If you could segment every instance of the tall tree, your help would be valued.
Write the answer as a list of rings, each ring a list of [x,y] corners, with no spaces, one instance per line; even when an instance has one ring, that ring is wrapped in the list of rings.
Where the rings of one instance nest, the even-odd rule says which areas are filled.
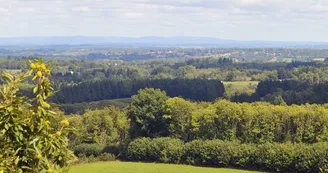
[[[132,97],[132,101],[127,110],[127,113],[131,120],[131,137],[134,138],[143,136],[144,137],[151,137],[168,136],[168,127],[167,129],[168,122],[164,117],[165,113],[165,109],[164,107],[165,103],[168,98],[165,92],[158,89],[147,88],[138,91],[138,94]]]

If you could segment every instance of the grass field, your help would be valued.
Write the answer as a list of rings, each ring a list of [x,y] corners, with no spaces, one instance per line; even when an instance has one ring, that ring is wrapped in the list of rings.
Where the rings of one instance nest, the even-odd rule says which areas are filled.
[[[283,62],[291,63],[293,59],[291,58],[283,58]]]
[[[324,58],[314,58],[313,61],[324,61],[326,59]]]
[[[67,113],[66,110],[73,110],[76,112],[70,112],[73,113],[77,113],[82,114],[88,109],[94,110],[95,109],[101,109],[108,106],[112,105],[117,107],[122,108],[126,107],[127,105],[131,103],[131,98],[123,98],[119,99],[105,100],[91,102],[87,102],[71,104],[63,104],[59,106]]]
[[[259,82],[257,81],[234,81],[230,82],[226,81],[227,82],[223,82],[223,83],[225,87],[226,95],[230,96],[234,95],[235,92],[250,93],[254,93]]]
[[[227,82],[229,81],[225,81],[222,83],[226,86],[231,84],[232,88],[238,89],[247,88],[250,84],[254,85],[258,85],[259,82],[257,81],[235,81],[229,82],[231,81]]]
[[[83,164],[72,166],[69,173],[256,173],[253,171],[246,171],[234,169],[218,168],[205,168],[197,167],[182,165],[158,164],[152,163],[141,163],[121,162],[96,162],[98,163]]]

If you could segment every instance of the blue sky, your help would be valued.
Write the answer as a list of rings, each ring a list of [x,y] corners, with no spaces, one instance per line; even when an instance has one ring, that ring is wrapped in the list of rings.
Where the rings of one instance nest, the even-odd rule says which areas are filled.
[[[89,36],[124,36],[131,37],[154,36],[190,36],[213,37],[226,39],[243,40],[268,40],[291,41],[328,41],[328,0],[0,0],[0,37],[25,36],[74,36],[78,35]]]

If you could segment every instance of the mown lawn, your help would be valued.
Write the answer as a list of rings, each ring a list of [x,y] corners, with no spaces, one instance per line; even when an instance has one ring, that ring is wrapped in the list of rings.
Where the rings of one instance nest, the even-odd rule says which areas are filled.
[[[98,163],[83,164],[72,166],[69,173],[256,173],[253,171],[246,171],[234,169],[218,168],[205,168],[197,167],[182,165],[160,164],[150,163],[141,163],[121,162],[96,162]]]

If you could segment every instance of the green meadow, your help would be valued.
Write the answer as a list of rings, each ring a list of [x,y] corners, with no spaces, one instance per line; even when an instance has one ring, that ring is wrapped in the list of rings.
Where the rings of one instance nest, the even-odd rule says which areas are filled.
[[[98,163],[81,164],[72,166],[69,173],[257,173],[253,171],[247,171],[234,169],[220,168],[208,168],[198,167],[183,165],[161,164],[151,163],[142,163],[122,162],[96,162]]]

